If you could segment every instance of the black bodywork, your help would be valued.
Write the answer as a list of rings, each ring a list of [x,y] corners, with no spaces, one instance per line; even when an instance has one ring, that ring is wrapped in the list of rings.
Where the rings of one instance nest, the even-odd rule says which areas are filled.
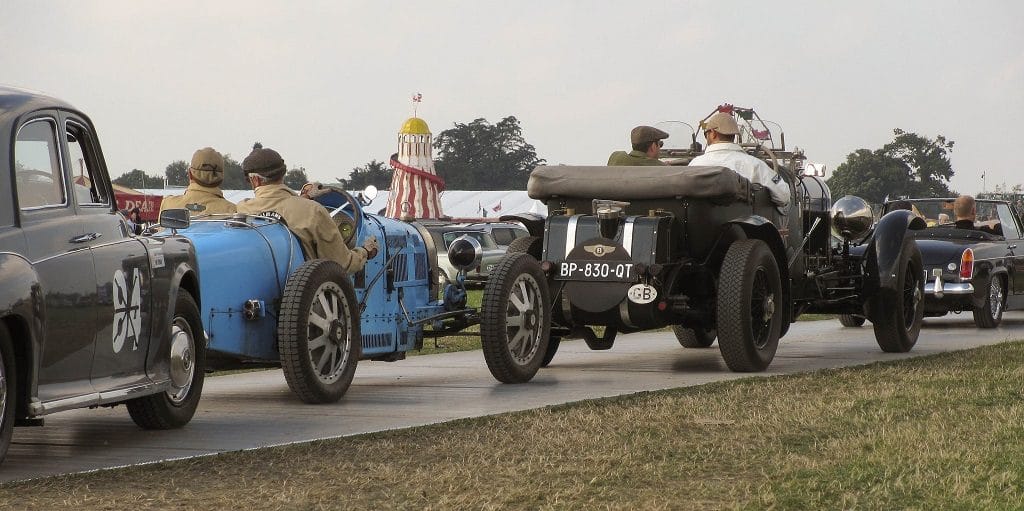
[[[562,336],[581,336],[592,349],[610,349],[616,334],[672,326],[683,347],[708,347],[717,338],[729,368],[741,371],[763,370],[772,361],[778,341],[797,317],[806,312],[854,315],[874,320],[876,338],[884,351],[908,351],[916,341],[921,324],[923,283],[920,255],[908,232],[924,228],[926,224],[908,211],[889,212],[873,226],[869,206],[862,200],[849,196],[836,214],[828,187],[820,176],[804,173],[803,153],[766,148],[759,140],[742,146],[770,165],[789,186],[792,198],[785,210],[774,204],[767,190],[726,168],[687,166],[701,150],[695,139],[690,148],[662,151],[663,167],[539,167],[530,175],[529,195],[546,203],[550,214],[545,220],[527,215],[502,218],[522,222],[539,242],[523,249],[537,259],[546,277],[551,306],[550,337],[543,365],[549,361]],[[763,142],[766,132],[748,130]],[[499,374],[502,368],[489,360],[492,372]],[[833,236],[833,228],[846,234],[844,239]],[[594,326],[606,327],[599,337]]]
[[[912,233],[921,251],[927,280],[925,287],[925,316],[941,316],[951,312],[973,312],[980,327],[998,326],[1003,310],[1024,310],[1024,225],[1010,202],[998,200],[977,200],[978,220],[972,228],[956,227],[952,198],[937,199],[913,199],[887,203],[883,208],[886,212],[910,205],[912,212],[924,220],[929,227]],[[970,259],[963,256],[968,250],[971,254]]]
[[[169,383],[170,320],[178,292],[185,289],[198,301],[198,276],[191,242],[178,236],[156,239],[135,236],[133,227],[118,211],[93,123],[83,113],[57,99],[20,90],[0,87],[0,224],[0,318],[13,346],[17,379],[17,395],[5,395],[7,406],[14,406],[18,424],[37,424],[32,418],[65,409],[112,404],[165,391]],[[20,142],[28,153],[50,147],[49,158],[16,160],[15,148]],[[27,130],[53,133],[49,140],[32,140]],[[25,169],[34,162],[50,169],[46,172]]]

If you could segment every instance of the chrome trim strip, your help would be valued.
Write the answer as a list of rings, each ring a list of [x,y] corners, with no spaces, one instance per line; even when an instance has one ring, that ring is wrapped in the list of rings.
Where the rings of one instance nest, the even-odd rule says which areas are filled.
[[[565,248],[563,256],[563,259],[567,258],[569,254],[575,246],[576,240],[576,232],[579,219],[582,215],[575,215],[571,216],[567,225]]]
[[[100,397],[99,392],[85,395],[45,402],[34,402],[29,404],[29,411],[30,415],[42,415],[64,410],[96,405],[100,404]]]
[[[170,379],[158,382],[149,382],[127,388],[78,396],[45,402],[33,402],[29,404],[29,415],[34,416],[44,415],[66,410],[121,402],[131,398],[158,393],[170,387]]]
[[[624,223],[622,245],[627,251],[627,255],[631,255],[633,251],[633,240],[635,221],[636,217],[628,217]]]
[[[974,294],[975,290],[971,283],[942,283],[941,294],[963,295]],[[935,282],[930,282],[925,284],[924,289],[925,294],[935,295]]]
[[[128,399],[145,395],[153,394],[166,389],[170,387],[170,379],[159,382],[149,382],[131,387],[102,392],[98,395],[101,403],[107,403],[123,401]]]

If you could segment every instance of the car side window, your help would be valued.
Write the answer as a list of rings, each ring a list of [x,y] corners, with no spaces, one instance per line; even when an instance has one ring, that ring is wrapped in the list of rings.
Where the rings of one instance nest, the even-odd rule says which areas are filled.
[[[52,119],[38,119],[30,122],[22,126],[18,133],[15,143],[14,153],[18,200],[21,209],[28,209],[64,205],[68,203],[56,133],[56,122]]]
[[[82,125],[74,121],[68,121],[66,125],[66,132],[73,187],[79,205],[97,205],[106,207],[110,204],[105,185],[103,176],[98,174],[97,159],[88,130]]]
[[[1019,229],[1015,216],[1008,205],[1000,203],[997,206],[1001,226],[1003,235],[1006,239],[1020,239],[1021,235]]]

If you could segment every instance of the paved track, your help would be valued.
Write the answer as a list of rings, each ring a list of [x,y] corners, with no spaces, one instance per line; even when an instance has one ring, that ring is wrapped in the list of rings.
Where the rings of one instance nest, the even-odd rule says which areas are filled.
[[[715,346],[710,349],[682,349],[669,332],[633,334],[619,338],[611,351],[591,352],[582,341],[564,342],[550,367],[542,370],[530,384],[504,386],[491,378],[480,351],[415,357],[395,363],[361,362],[349,394],[335,405],[303,405],[289,391],[280,370],[265,371],[208,378],[198,412],[192,422],[183,429],[171,431],[145,431],[135,427],[124,408],[70,411],[46,417],[46,427],[17,428],[6,462],[0,467],[0,482],[231,451],[414,426],[582,400],[652,390],[695,385],[750,376],[728,372]],[[1008,313],[999,329],[976,330],[969,314],[927,321],[913,353],[897,355],[881,353],[874,340],[871,328],[842,328],[836,320],[794,323],[766,376],[925,355],[994,343],[1024,337],[1024,313]]]

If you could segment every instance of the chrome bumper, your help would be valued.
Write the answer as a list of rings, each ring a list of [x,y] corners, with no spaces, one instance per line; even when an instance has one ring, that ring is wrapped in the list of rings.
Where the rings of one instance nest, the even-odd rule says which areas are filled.
[[[926,282],[924,286],[924,291],[926,295],[933,295],[937,298],[942,298],[945,294],[956,295],[969,295],[974,294],[974,289],[973,284],[969,282],[963,283],[946,283],[942,281],[942,269],[933,269],[933,274],[934,280],[931,282]]]

